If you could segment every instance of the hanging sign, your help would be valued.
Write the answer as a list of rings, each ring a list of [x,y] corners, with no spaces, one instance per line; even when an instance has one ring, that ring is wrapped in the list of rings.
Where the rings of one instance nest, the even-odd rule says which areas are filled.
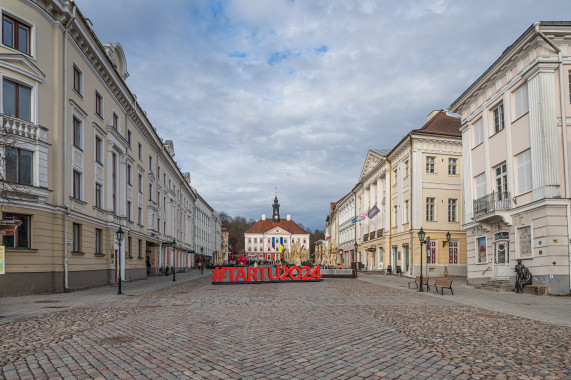
[[[261,283],[284,282],[310,282],[323,281],[320,271],[320,267],[318,266],[311,268],[308,266],[296,266],[290,267],[277,265],[276,267],[216,267],[213,271],[212,280],[212,284],[244,284]]]
[[[0,274],[5,274],[5,248],[4,246],[0,246]]]

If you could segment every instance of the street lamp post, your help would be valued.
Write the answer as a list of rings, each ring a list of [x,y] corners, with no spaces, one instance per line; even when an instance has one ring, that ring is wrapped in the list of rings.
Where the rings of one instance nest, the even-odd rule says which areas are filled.
[[[116,236],[119,244],[119,247],[118,252],[115,259],[117,260],[118,274],[118,293],[116,294],[122,294],[121,283],[121,244],[124,237],[124,232],[120,226],[119,230],[116,232]]]
[[[355,273],[355,277],[357,277],[357,273],[358,265],[356,259],[357,261],[357,256],[358,244],[359,243],[355,242],[354,247],[354,253]]]
[[[176,281],[176,241],[173,237],[173,241],[172,243],[174,259],[173,260],[173,269],[174,267],[173,274],[173,282]]]
[[[430,241],[430,237],[427,236],[426,235],[422,227],[418,233],[418,237],[420,242],[421,249],[420,262],[420,281],[419,292],[423,292],[424,291],[423,284],[423,268],[422,270],[423,262],[423,255],[422,248],[423,244],[427,244],[427,252],[428,252]],[[426,240],[425,241],[425,236],[426,236]]]

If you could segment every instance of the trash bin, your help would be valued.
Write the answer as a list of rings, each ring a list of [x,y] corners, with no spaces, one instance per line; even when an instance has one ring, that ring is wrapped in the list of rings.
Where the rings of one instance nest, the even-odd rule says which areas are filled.
[[[400,276],[401,276],[402,272],[402,270],[401,266],[396,266],[396,274]]]
[[[392,266],[390,265],[388,265],[386,269],[386,274],[392,274]]]

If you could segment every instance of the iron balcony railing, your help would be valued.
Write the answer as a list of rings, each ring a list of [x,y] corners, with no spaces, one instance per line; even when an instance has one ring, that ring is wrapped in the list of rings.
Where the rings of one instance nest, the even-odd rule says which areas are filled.
[[[512,199],[508,191],[500,192],[499,193],[493,192],[484,196],[473,201],[473,205],[474,217],[482,216],[496,211],[507,210],[512,209]]]

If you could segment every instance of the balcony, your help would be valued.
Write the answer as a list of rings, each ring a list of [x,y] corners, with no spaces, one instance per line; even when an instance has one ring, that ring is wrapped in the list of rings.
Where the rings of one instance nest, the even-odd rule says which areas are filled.
[[[513,199],[508,191],[500,192],[499,193],[493,192],[473,201],[473,219],[476,221],[483,221],[497,217],[501,217],[506,223],[511,224],[511,218],[506,211],[510,210],[513,206]]]
[[[365,235],[364,233],[363,240],[365,242],[369,240],[369,235],[367,232]]]
[[[38,125],[32,123],[9,115],[4,114],[0,114],[0,130],[15,135],[31,139],[36,140],[47,142],[48,136],[48,131],[45,127]]]

